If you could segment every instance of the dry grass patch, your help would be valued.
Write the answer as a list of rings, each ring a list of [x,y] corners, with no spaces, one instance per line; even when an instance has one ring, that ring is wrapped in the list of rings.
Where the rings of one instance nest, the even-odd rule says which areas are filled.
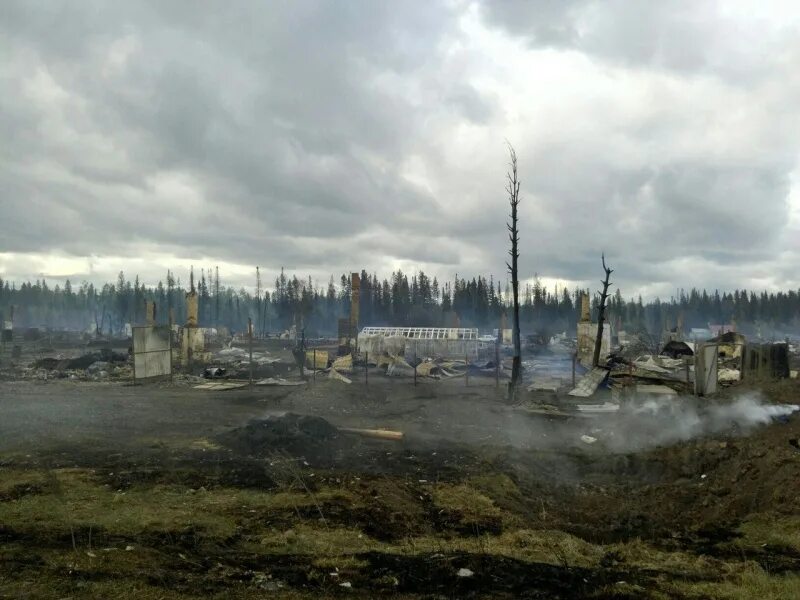
[[[741,548],[759,548],[765,545],[770,545],[788,548],[800,553],[800,516],[789,516],[769,514],[760,514],[745,520],[738,529],[744,535],[734,543]]]
[[[27,494],[39,493],[45,490],[48,480],[44,471],[40,471],[15,469],[11,468],[0,468],[0,502],[12,500],[16,499]]]
[[[692,599],[735,600],[795,600],[800,597],[800,575],[795,574],[777,575],[771,575],[755,564],[747,563],[738,572],[718,582],[698,583],[678,583],[672,584],[671,588],[676,595]]]

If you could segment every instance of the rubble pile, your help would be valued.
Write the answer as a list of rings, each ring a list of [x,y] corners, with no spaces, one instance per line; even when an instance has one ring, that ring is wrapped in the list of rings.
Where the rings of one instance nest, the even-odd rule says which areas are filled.
[[[42,380],[67,378],[71,380],[93,381],[112,379],[123,379],[132,377],[132,365],[129,355],[112,351],[108,349],[103,349],[98,352],[90,352],[74,358],[65,358],[61,356],[40,358],[29,365],[21,367],[18,371],[18,375],[23,379],[38,379]]]
[[[317,465],[328,464],[332,457],[332,450],[339,446],[340,433],[336,427],[323,418],[289,412],[279,415],[274,415],[264,419],[252,420],[247,425],[227,432],[218,437],[220,443],[239,453],[250,456],[279,458],[282,454],[312,462]]]
[[[249,377],[251,365],[250,358],[250,352],[244,347],[230,345],[214,352],[206,365],[206,371],[217,373],[214,377],[223,376],[242,379]],[[285,374],[290,370],[295,368],[294,362],[273,355],[266,350],[253,350],[252,355],[253,375],[258,378],[267,378]]]

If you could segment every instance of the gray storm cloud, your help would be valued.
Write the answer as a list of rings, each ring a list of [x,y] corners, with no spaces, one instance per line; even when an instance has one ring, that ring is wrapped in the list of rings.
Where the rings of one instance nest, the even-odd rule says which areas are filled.
[[[763,20],[715,3],[604,3],[575,1],[449,3],[301,2],[230,6],[178,1],[131,3],[4,2],[0,8],[0,123],[5,135],[0,151],[0,276],[21,279],[47,274],[78,279],[112,277],[124,257],[140,257],[128,270],[143,269],[146,281],[185,263],[230,265],[229,283],[253,285],[242,273],[259,263],[272,275],[281,265],[321,279],[360,267],[386,274],[391,268],[422,269],[445,278],[482,273],[504,277],[506,200],[504,196],[505,138],[515,144],[522,163],[522,273],[577,283],[595,281],[600,250],[612,257],[624,293],[668,294],[677,287],[798,287],[800,202],[793,191],[798,150],[797,106],[800,78],[792,66],[800,48],[797,15],[776,8]]]

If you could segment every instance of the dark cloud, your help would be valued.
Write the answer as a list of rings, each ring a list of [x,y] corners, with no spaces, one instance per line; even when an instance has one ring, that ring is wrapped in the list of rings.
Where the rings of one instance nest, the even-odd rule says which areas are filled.
[[[667,2],[631,2],[623,0],[487,0],[481,2],[482,13],[489,23],[525,40],[533,47],[549,47],[577,50],[591,56],[635,67],[647,67],[722,76],[733,82],[748,84],[765,75],[764,68],[776,61],[779,47],[790,33],[787,29],[779,28],[765,33],[759,18],[750,7],[736,15],[734,3],[726,3],[713,0],[679,0]]]
[[[797,154],[795,109],[800,81],[791,69],[796,27],[765,24],[725,12],[716,3],[649,3],[566,1],[460,3],[292,2],[229,5],[174,0],[130,3],[6,2],[0,4],[0,123],[5,139],[0,148],[1,249],[16,256],[89,257],[98,264],[116,257],[145,257],[159,273],[173,260],[265,266],[269,277],[281,264],[321,278],[362,266],[371,271],[426,268],[444,277],[481,272],[504,276],[506,200],[503,193],[507,137],[521,156],[524,274],[579,282],[596,281],[600,251],[614,258],[626,289],[659,290],[708,281],[721,287],[742,286],[776,254],[782,258],[769,271],[778,286],[799,250],[789,242],[796,227],[787,201]],[[33,277],[33,257],[14,266],[0,255],[0,274]]]

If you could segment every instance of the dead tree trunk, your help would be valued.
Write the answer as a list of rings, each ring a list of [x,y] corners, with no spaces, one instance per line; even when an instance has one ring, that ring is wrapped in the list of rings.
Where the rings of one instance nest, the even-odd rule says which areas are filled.
[[[602,263],[605,274],[605,278],[602,282],[603,288],[600,298],[598,317],[598,322],[597,335],[595,343],[592,365],[596,368],[599,364],[605,316],[606,301],[608,297],[608,289],[611,284],[608,279],[613,270],[606,266],[603,253],[602,258]]]
[[[511,246],[509,253],[511,260],[510,265],[507,261],[507,267],[512,277],[513,313],[512,330],[514,350],[511,380],[509,387],[509,398],[514,399],[521,372],[521,349],[519,315],[519,295],[518,262],[519,255],[518,246],[519,241],[518,232],[518,210],[520,184],[517,173],[517,158],[514,148],[508,143],[510,158],[510,170],[507,174],[508,183],[506,188],[509,198],[511,210],[510,218],[511,222],[507,225]]]

